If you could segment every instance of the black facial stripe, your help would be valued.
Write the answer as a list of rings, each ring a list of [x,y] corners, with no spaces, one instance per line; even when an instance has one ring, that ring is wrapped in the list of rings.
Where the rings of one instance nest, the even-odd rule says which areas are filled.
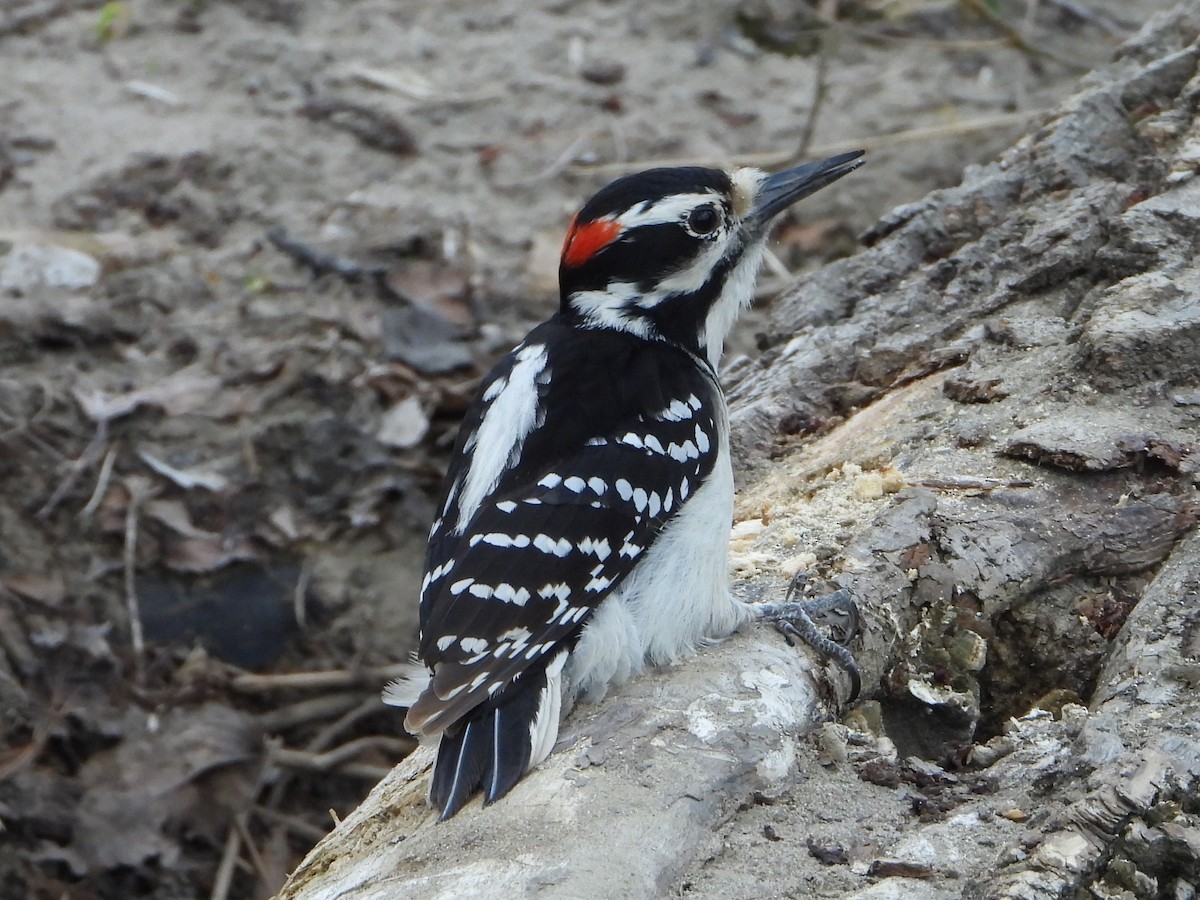
[[[571,292],[606,289],[616,273],[620,273],[620,280],[636,284],[642,293],[652,290],[663,279],[671,275],[678,260],[692,258],[700,246],[696,238],[688,233],[681,222],[636,227],[596,254],[582,265],[560,273],[564,298]]]
[[[699,349],[698,343],[709,312],[719,297],[728,276],[739,255],[725,257],[714,269],[711,276],[700,289],[692,293],[677,295],[644,312],[645,316],[653,322],[656,330],[664,337],[694,351]]]
[[[727,174],[721,170],[697,167],[654,169],[621,177],[600,190],[580,211],[578,221],[584,222],[622,213],[645,201],[645,208],[666,197],[683,193],[701,193],[708,190],[720,196],[728,196],[733,187]]]

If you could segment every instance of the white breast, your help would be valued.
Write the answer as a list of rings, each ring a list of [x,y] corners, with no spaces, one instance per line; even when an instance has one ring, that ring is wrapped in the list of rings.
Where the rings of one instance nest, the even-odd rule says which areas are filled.
[[[676,661],[706,641],[724,638],[753,616],[745,604],[733,598],[729,590],[728,549],[734,497],[734,487],[727,440],[722,434],[721,447],[714,469],[656,540],[638,566],[602,604],[585,627],[564,673],[571,695],[598,701],[612,684],[619,684],[643,669],[646,662],[661,664]]]

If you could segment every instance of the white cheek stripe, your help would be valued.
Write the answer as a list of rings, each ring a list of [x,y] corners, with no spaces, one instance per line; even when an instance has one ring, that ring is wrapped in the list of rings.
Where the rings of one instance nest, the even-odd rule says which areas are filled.
[[[727,236],[722,239],[712,242],[690,265],[675,272],[658,282],[654,291],[642,296],[637,302],[639,306],[650,308],[677,295],[694,293],[703,287],[721,260],[733,249],[734,243]]]
[[[584,317],[588,324],[594,327],[606,327],[626,331],[648,340],[651,336],[649,324],[637,315],[630,315],[626,307],[638,300],[639,292],[634,284],[623,282],[611,282],[605,290],[580,291],[571,295],[570,302],[573,308]]]
[[[547,353],[544,345],[536,344],[522,348],[502,390],[497,394],[484,414],[480,423],[459,499],[459,511],[455,532],[462,534],[487,495],[494,489],[502,474],[518,459],[525,440],[536,424],[538,404],[537,378],[546,367]]]

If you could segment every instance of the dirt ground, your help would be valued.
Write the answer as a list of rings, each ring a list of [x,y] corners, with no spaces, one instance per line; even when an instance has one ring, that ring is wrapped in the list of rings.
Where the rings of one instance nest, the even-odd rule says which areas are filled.
[[[958,182],[965,167],[988,161],[1163,4],[1148,2],[821,2],[423,2],[271,0],[89,3],[0,0],[0,825],[0,895],[18,897],[254,897],[271,895],[307,848],[412,746],[377,690],[413,645],[420,562],[444,455],[474,384],[489,361],[555,308],[557,248],[569,215],[591,191],[619,172],[671,162],[765,165],[865,146],[869,165],[811,200],[784,226],[762,283],[762,307],[798,273],[854,250],[856,236],[895,206]],[[754,354],[761,310],[739,331],[731,354]],[[790,805],[771,807],[770,828],[786,834]],[[722,884],[718,856],[704,873],[714,897]]]

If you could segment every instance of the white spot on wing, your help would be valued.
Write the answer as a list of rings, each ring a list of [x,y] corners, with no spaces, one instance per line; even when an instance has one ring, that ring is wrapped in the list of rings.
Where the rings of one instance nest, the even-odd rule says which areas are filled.
[[[525,587],[516,588],[512,585],[507,583],[502,583],[496,587],[493,593],[494,598],[503,602],[507,602],[519,606],[524,606],[531,597],[530,593]]]
[[[668,447],[667,451],[669,456],[676,461],[682,463],[699,457],[699,452],[693,441],[689,439],[681,446],[673,442]]]
[[[533,546],[544,553],[551,554],[561,558],[567,556],[572,550],[572,543],[564,538],[556,540],[547,535],[539,533],[533,540]]]
[[[473,536],[471,540],[473,546],[478,540],[490,545],[503,548],[513,547],[522,548],[529,546],[530,540],[528,536],[523,534],[511,535],[495,532]]]
[[[611,554],[611,550],[608,540],[605,538],[597,540],[589,537],[584,539],[577,545],[580,552],[587,554],[589,553],[593,554],[602,562]]]
[[[669,407],[660,414],[660,418],[667,421],[682,421],[691,417],[692,411],[688,404],[678,399],[674,399],[671,403]]]
[[[552,584],[548,583],[540,588],[538,592],[539,596],[545,599],[552,597],[556,597],[559,601],[565,601],[571,594],[571,588],[565,583]],[[560,602],[560,607],[565,604]]]

